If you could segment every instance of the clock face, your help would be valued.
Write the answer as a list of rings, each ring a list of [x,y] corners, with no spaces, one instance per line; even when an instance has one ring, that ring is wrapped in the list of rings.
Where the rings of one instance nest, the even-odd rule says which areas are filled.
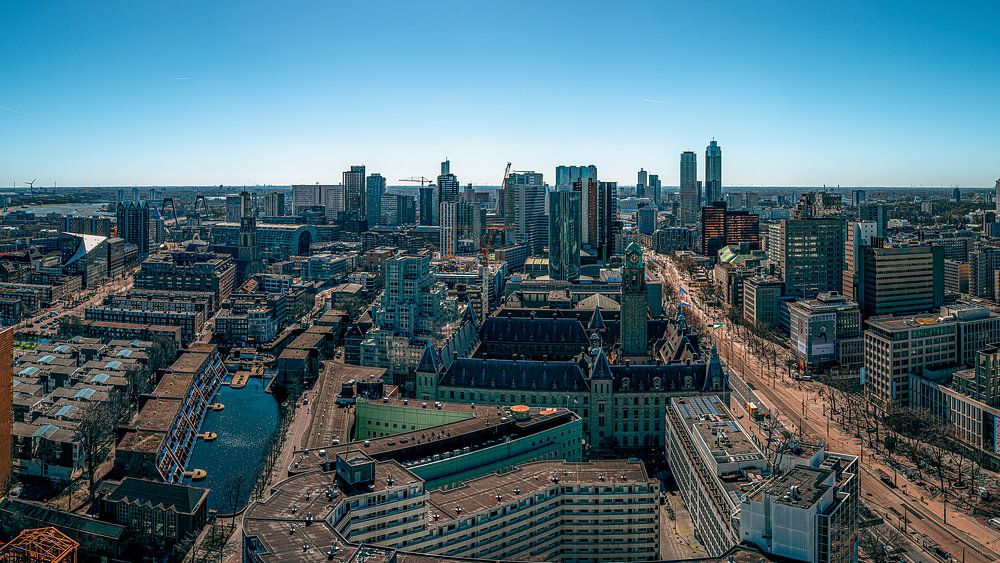
[[[628,259],[632,264],[638,263],[639,259],[639,257],[638,253],[634,252],[633,252],[628,255]]]

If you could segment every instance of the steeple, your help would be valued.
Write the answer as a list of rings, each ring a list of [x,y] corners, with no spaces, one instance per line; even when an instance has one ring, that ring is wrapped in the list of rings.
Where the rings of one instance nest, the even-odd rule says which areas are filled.
[[[595,350],[596,354],[592,366],[590,375],[592,380],[599,379],[604,379],[609,380],[613,378],[610,369],[610,364],[607,359],[605,354],[603,348],[599,347]]]
[[[600,306],[597,305],[591,318],[586,329],[590,332],[594,332],[606,329],[606,325],[603,319],[601,312]]]
[[[683,309],[683,305],[679,304],[675,322],[677,329],[677,334],[680,335],[688,333],[688,327],[684,313]]]

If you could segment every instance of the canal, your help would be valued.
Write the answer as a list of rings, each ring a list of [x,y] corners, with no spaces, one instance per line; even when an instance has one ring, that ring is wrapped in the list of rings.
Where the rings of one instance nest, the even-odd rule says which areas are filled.
[[[198,481],[186,481],[195,486],[210,488],[208,507],[227,514],[232,507],[224,493],[224,484],[235,475],[243,475],[240,504],[241,508],[250,495],[263,463],[269,442],[279,424],[279,409],[277,401],[269,394],[263,391],[267,381],[260,378],[251,378],[243,389],[236,389],[224,384],[216,395],[215,402],[223,403],[226,407],[220,411],[208,411],[201,432],[214,432],[219,436],[213,441],[198,440],[187,466],[187,470],[202,469],[207,472],[206,478]]]

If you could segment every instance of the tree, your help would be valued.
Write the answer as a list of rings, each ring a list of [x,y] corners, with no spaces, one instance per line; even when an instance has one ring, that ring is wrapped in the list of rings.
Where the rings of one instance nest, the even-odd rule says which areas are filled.
[[[94,402],[84,409],[75,433],[74,438],[80,445],[84,458],[85,465],[84,469],[88,482],[88,492],[91,503],[95,501],[95,479],[97,470],[108,458],[113,446],[114,436],[114,430],[120,418],[119,409],[110,401]]]
[[[900,560],[899,553],[905,546],[905,541],[899,532],[885,524],[879,524],[861,530],[859,534],[859,549],[868,556],[868,560],[874,563],[894,563]]]
[[[235,529],[235,524],[236,514],[240,509],[245,496],[247,492],[247,483],[246,476],[240,472],[232,475],[226,479],[221,488],[222,498],[226,503],[232,518],[230,529]]]

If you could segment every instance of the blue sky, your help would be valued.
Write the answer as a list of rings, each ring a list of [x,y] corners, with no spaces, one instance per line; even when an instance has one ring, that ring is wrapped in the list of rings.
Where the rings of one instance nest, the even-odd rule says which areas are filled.
[[[0,186],[37,178],[40,185],[237,184],[335,182],[350,164],[362,163],[390,179],[437,174],[438,162],[448,156],[460,181],[497,185],[508,160],[516,169],[541,171],[551,183],[556,164],[597,164],[601,178],[632,184],[640,166],[676,185],[681,150],[698,151],[700,169],[706,143],[714,137],[723,145],[725,185],[940,185],[991,186],[1000,173],[1000,7],[999,3],[847,2],[214,2],[5,2],[0,8]]]

